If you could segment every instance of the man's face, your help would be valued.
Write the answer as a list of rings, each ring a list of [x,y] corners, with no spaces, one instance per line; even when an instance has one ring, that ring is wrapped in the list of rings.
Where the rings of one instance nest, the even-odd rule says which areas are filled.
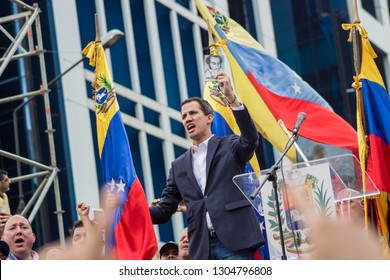
[[[9,175],[4,175],[2,180],[0,180],[0,193],[4,193],[8,191],[9,191],[10,187],[10,184],[11,182],[8,176]]]
[[[165,250],[160,257],[161,260],[180,260],[180,258],[178,254],[178,251],[177,247],[172,246]]]
[[[189,255],[188,238],[188,230],[184,230],[180,238],[179,243],[179,255],[182,257],[188,257]]]
[[[14,215],[6,222],[2,239],[8,244],[10,248],[10,252],[11,252],[19,259],[26,259],[31,253],[32,248],[36,238],[29,223],[27,219],[22,216],[18,215]]]
[[[182,123],[184,127],[190,138],[194,143],[196,145],[202,142],[208,138],[211,134],[211,125],[213,118],[212,113],[206,116],[201,109],[200,104],[196,101],[190,101],[192,102],[185,103],[182,107],[181,111],[182,115]]]
[[[209,66],[212,71],[216,71],[220,69],[221,67],[221,61],[220,57],[214,56],[210,56],[210,62]]]
[[[354,221],[358,221],[364,219],[364,209],[363,200],[361,199],[352,199],[349,201],[345,201],[336,204],[336,212],[340,217],[350,219]]]
[[[74,233],[72,239],[72,244],[73,248],[77,248],[77,246],[84,246],[87,242],[87,238],[86,231],[84,227],[77,227],[76,229],[75,227]]]

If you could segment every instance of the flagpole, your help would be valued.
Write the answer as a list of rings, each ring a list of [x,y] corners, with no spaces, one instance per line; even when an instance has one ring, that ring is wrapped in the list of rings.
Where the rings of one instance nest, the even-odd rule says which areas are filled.
[[[352,29],[353,57],[354,55],[354,65],[356,76],[357,77],[359,76],[361,71],[362,57],[362,40],[359,31],[355,25]],[[361,124],[364,134],[365,138],[367,133],[367,126],[364,108],[364,102],[360,86],[356,86],[357,109],[357,121],[361,120]],[[360,161],[362,173],[363,193],[366,191],[366,174],[365,176],[367,160],[366,156],[365,158],[360,158]],[[368,232],[368,204],[367,199],[368,198],[364,197],[364,205],[365,227]],[[354,24],[360,24],[361,22],[359,16],[357,4],[357,0],[354,0]],[[370,214],[371,226],[375,225],[376,221],[374,215],[375,211],[374,206],[372,200],[370,200]],[[359,142],[359,151],[361,148]],[[361,153],[358,154],[361,156]]]
[[[356,76],[360,75],[361,70],[362,58],[362,43],[361,36],[359,32],[356,27],[355,25],[352,29],[353,47],[354,65]],[[357,0],[354,0],[354,24],[360,24],[361,22],[359,16],[357,4]],[[364,131],[365,133],[367,129],[366,123],[366,119],[364,114],[364,110],[363,101],[360,97],[361,102],[360,105],[360,110],[362,115],[362,119]],[[361,89],[359,88],[360,89],[356,89],[356,94],[362,97],[361,94]]]
[[[209,20],[207,20],[208,32],[209,41],[209,45],[210,55],[219,55],[219,53],[217,49],[217,47],[213,38],[213,35]]]
[[[96,33],[95,42],[101,42],[100,32],[99,27],[98,16],[96,12],[94,16],[95,20],[95,29]]]
[[[361,70],[361,62],[362,58],[361,45],[361,40],[360,35],[356,27],[354,25],[353,30],[353,46],[354,64],[356,75],[359,75]],[[357,0],[354,0],[354,24],[360,24],[360,20],[358,12],[357,4]]]

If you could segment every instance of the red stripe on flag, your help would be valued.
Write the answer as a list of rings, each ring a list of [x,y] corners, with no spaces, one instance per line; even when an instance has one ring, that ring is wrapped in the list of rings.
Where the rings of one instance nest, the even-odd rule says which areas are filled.
[[[131,187],[129,192],[127,201],[122,212],[121,218],[115,229],[115,235],[116,245],[113,251],[113,255],[118,259],[125,260],[148,260],[152,259],[157,251],[157,244],[154,230],[150,215],[148,204],[143,190],[138,178],[137,176]]]
[[[254,86],[260,96],[264,101],[274,116],[276,120],[282,119],[287,128],[291,131],[293,128],[297,119],[297,115],[301,112],[305,112],[307,116],[299,131],[299,134],[304,137],[314,141],[339,147],[351,150],[356,154],[358,150],[357,135],[356,131],[343,119],[338,115],[319,105],[308,101],[286,97],[275,94],[265,87],[258,83],[252,73],[247,73],[248,78]]]
[[[254,254],[254,260],[264,260],[260,252],[256,250]]]
[[[379,190],[385,192],[390,193],[390,145],[388,145],[377,135],[372,134],[368,136],[369,149],[369,153],[367,165],[367,172],[370,177],[376,185]]]

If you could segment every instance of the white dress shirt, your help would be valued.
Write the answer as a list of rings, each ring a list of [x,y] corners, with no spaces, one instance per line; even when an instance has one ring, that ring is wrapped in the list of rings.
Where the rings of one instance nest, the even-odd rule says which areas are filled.
[[[195,145],[192,146],[192,160],[193,172],[196,180],[201,190],[203,195],[204,195],[206,184],[206,162],[208,143],[210,139],[213,135],[212,136],[197,146]],[[209,229],[213,229],[213,228],[209,214],[206,211],[206,218],[207,224]]]

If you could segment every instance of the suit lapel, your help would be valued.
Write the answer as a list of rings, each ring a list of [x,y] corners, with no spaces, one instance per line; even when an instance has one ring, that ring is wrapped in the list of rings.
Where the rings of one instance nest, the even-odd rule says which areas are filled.
[[[207,179],[208,177],[211,164],[212,161],[214,157],[214,155],[216,151],[220,140],[215,136],[214,136],[209,140],[208,147],[208,148],[206,160],[206,188],[207,186]]]
[[[193,172],[192,159],[192,149],[190,148],[186,154],[184,158],[185,170],[187,174],[187,176],[189,180],[196,188],[200,193],[202,195],[201,189],[200,188],[197,182]]]

